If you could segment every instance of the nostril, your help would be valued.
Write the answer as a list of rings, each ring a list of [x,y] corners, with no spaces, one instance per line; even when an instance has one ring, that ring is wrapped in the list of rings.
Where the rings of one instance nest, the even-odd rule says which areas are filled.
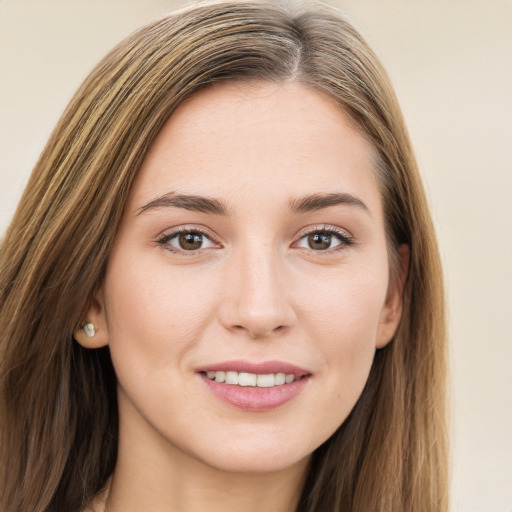
[[[273,328],[265,329],[259,328],[255,328],[247,327],[241,324],[235,324],[231,326],[231,330],[240,332],[243,331],[247,331],[251,336],[256,338],[263,337],[273,334],[284,333],[282,332],[286,331],[287,325],[281,324]]]

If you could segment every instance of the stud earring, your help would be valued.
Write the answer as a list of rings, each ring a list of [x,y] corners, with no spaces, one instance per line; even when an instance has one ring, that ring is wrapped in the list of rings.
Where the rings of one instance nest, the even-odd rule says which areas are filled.
[[[82,324],[82,328],[87,336],[89,337],[93,337],[94,336],[96,331],[95,328],[94,324],[93,324],[90,322],[86,322]]]

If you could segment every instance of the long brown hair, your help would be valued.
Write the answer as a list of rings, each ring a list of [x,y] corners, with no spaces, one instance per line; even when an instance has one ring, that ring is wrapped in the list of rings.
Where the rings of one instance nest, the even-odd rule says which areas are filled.
[[[410,247],[409,273],[404,292],[403,320],[392,342],[376,353],[369,380],[354,410],[334,435],[315,451],[298,509],[302,512],[373,512],[446,511],[448,503],[445,414],[446,351],[442,275],[434,231],[404,122],[388,78],[375,55],[351,24],[337,10],[318,4],[296,11],[260,1],[201,4],[177,11],[139,30],[116,47],[91,73],[69,104],[36,165],[2,245],[0,255],[0,509],[4,512],[79,511],[105,484],[116,463],[118,426],[115,376],[108,349],[86,350],[73,340],[73,333],[93,291],[101,282],[108,255],[133,180],[152,141],[177,106],[201,88],[216,82],[242,80],[299,81],[328,94],[348,113],[378,152],[375,168],[381,185],[391,254],[403,243]]]

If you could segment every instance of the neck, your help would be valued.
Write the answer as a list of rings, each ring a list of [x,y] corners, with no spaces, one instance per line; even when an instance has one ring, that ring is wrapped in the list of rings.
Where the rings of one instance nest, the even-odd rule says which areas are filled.
[[[116,466],[109,495],[108,512],[148,510],[154,511],[213,512],[231,510],[242,510],[246,512],[261,512],[271,510],[275,512],[292,512],[296,510],[308,462],[304,461],[298,466],[281,471],[269,473],[234,473],[206,467],[195,461],[185,461],[187,455],[182,455],[166,465],[165,471],[139,462],[132,466],[130,457],[123,457]]]
[[[156,432],[151,437],[146,435],[141,440],[132,423],[129,429],[123,427],[121,422],[118,458],[108,498],[108,512],[129,512],[143,510],[154,512],[217,512],[229,510],[242,510],[246,512],[295,512],[299,500],[309,463],[308,457],[285,469],[269,472],[239,472],[227,471],[208,465],[171,445]]]

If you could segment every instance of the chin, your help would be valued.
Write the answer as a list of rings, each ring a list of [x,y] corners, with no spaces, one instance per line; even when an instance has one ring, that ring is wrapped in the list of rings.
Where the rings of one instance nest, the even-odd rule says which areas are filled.
[[[281,453],[269,450],[264,453],[260,449],[258,453],[230,454],[223,453],[216,456],[205,459],[202,462],[215,469],[232,473],[245,473],[249,474],[282,472],[295,466],[302,466],[308,463],[311,453],[305,454],[301,457],[297,458],[297,451],[294,453]]]
[[[202,444],[188,447],[187,454],[201,463],[218,470],[234,473],[265,473],[280,472],[295,466],[303,466],[307,464],[313,451],[322,440],[313,444],[310,436],[308,439],[294,438],[288,435],[288,439],[283,439],[282,433],[274,437],[271,432],[261,432],[259,437],[252,432],[252,435],[231,435],[229,439],[217,439],[211,438],[208,444]]]

